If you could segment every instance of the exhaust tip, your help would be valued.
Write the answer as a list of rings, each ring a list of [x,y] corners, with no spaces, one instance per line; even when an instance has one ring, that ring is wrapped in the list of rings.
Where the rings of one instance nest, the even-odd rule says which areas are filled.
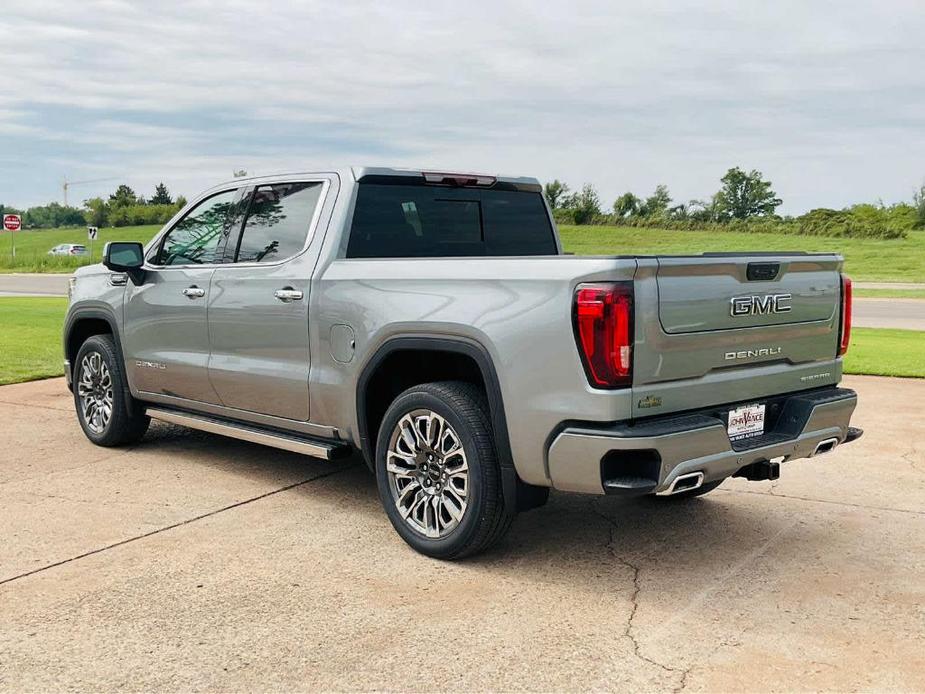
[[[659,494],[670,495],[699,488],[703,484],[704,476],[704,472],[699,472],[688,473],[678,476],[666,490]]]
[[[819,455],[830,452],[836,448],[839,443],[839,439],[833,437],[819,442],[816,447],[813,453],[813,456]]]

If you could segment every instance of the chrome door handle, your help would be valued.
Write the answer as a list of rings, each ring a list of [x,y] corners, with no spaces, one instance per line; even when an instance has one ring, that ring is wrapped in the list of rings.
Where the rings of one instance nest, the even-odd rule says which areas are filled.
[[[302,300],[303,298],[303,292],[300,290],[296,290],[290,287],[286,287],[275,291],[274,294],[275,298],[285,303]]]
[[[205,289],[199,288],[194,285],[193,286],[186,288],[182,290],[182,294],[187,297],[191,299],[198,298],[202,298],[206,293]]]

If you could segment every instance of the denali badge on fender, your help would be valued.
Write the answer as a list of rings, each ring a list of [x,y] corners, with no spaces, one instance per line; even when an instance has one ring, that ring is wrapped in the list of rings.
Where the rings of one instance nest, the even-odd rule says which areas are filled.
[[[733,297],[730,301],[730,316],[774,314],[791,312],[792,308],[791,302],[792,294],[773,294],[761,296],[756,295]]]

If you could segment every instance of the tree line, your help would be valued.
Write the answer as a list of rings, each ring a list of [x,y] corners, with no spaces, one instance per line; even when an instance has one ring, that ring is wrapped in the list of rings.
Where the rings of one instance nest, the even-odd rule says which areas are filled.
[[[65,206],[55,202],[22,210],[0,204],[0,214],[21,214],[24,228],[56,228],[88,225],[100,227],[114,227],[159,224],[164,224],[186,205],[187,200],[181,195],[174,198],[164,183],[158,183],[151,198],[136,194],[130,186],[122,183],[107,199],[97,197],[85,200],[82,207]]]
[[[733,167],[720,179],[721,188],[707,200],[673,201],[667,185],[658,185],[649,196],[639,196],[630,191],[620,195],[608,210],[603,209],[600,197],[593,185],[586,184],[576,192],[557,179],[545,184],[544,192],[558,224],[604,224],[684,230],[726,230],[847,237],[902,238],[911,230],[925,227],[925,184],[916,192],[911,203],[883,204],[858,204],[839,210],[819,208],[797,217],[777,215],[776,210],[783,203],[761,172]]]

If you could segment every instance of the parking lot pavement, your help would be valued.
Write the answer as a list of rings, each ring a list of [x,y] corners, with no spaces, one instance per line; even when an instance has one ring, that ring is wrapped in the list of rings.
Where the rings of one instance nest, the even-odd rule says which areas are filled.
[[[691,690],[925,690],[925,450],[925,381],[857,377],[845,379],[862,397],[854,422],[868,431],[860,441],[821,458],[785,464],[777,482],[728,481],[710,496],[685,502],[596,498],[554,494],[546,508],[520,515],[505,543],[488,555],[453,564],[417,556],[398,539],[380,509],[373,481],[359,463],[331,464],[175,427],[155,425],[141,445],[125,450],[94,448],[79,432],[62,379],[0,388],[0,684],[2,690],[313,690],[656,689]]]

